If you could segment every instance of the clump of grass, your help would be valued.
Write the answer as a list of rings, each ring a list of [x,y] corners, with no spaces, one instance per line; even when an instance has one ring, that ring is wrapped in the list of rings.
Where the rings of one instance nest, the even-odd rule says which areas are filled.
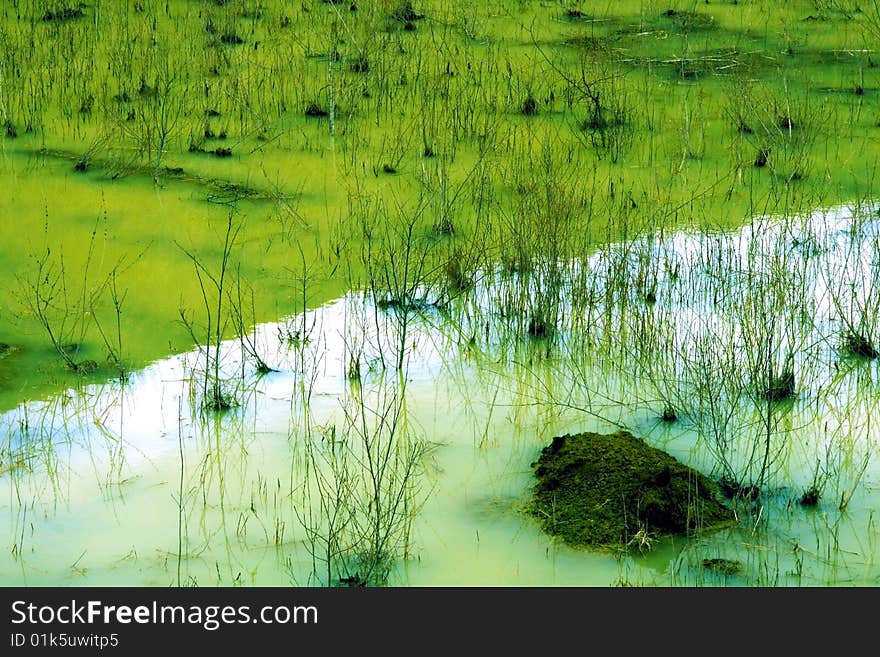
[[[852,356],[870,359],[877,358],[879,354],[871,340],[863,334],[853,331],[848,331],[843,340],[843,351]]]
[[[140,83],[138,88],[138,92],[141,97],[146,98],[154,97],[156,95],[157,91],[156,87],[149,85],[145,78],[141,77]]]
[[[86,359],[75,364],[74,372],[83,375],[95,374],[100,368],[97,362],[92,359]]]
[[[365,588],[369,585],[369,581],[363,576],[359,572],[355,572],[353,575],[340,577],[337,581],[336,587],[353,588]]]
[[[313,575],[328,585],[361,587],[386,585],[394,565],[410,556],[412,523],[425,498],[419,486],[424,470],[423,461],[430,448],[426,441],[408,430],[408,423],[403,420],[405,409],[398,395],[390,391],[374,406],[366,406],[360,394],[346,408],[345,422],[340,432],[334,424],[313,437],[311,431],[306,433],[305,463],[308,470],[302,486],[302,505],[294,510],[305,534],[306,548],[312,556]]]
[[[395,9],[391,12],[391,18],[403,24],[410,23],[424,19],[425,16],[416,12],[412,2],[406,0],[399,3]]]
[[[207,391],[202,404],[202,409],[207,412],[220,413],[224,413],[238,406],[238,402],[234,395],[223,389],[219,382],[215,382]]]
[[[358,73],[365,73],[369,72],[370,68],[369,60],[366,55],[362,54],[355,58],[351,66],[353,72]]]
[[[450,216],[444,215],[435,221],[432,228],[435,234],[441,236],[451,236],[455,234],[455,228]]]
[[[743,567],[739,561],[721,558],[707,558],[702,561],[703,568],[720,574],[726,577],[733,576],[742,573]]]
[[[761,495],[760,488],[752,484],[744,484],[727,477],[723,477],[718,483],[721,491],[726,498],[731,499],[738,499],[748,501],[757,501]]]
[[[572,20],[576,20],[588,18],[588,15],[578,9],[567,9],[564,14],[565,17]]]
[[[821,491],[816,484],[811,484],[802,494],[799,500],[800,505],[808,507],[813,507],[817,506],[821,497]]]
[[[462,292],[470,289],[473,285],[473,281],[462,266],[461,257],[452,257],[447,262],[444,267],[447,282],[449,287],[456,292]]]
[[[674,9],[668,9],[662,12],[661,16],[666,19],[670,19],[674,30],[684,33],[693,31],[708,30],[713,30],[716,26],[713,16],[696,12],[678,10]]]
[[[305,110],[305,116],[310,117],[324,117],[328,116],[328,112],[322,108],[315,102],[310,102],[307,106]]]
[[[534,339],[544,339],[550,337],[554,332],[554,327],[545,317],[540,314],[535,314],[529,318],[527,329],[527,334]]]
[[[41,18],[42,22],[62,22],[77,19],[84,16],[83,5],[81,4],[75,7],[69,7],[65,6],[59,7],[46,11]]]
[[[771,375],[769,384],[764,392],[764,398],[771,402],[778,402],[793,398],[795,395],[795,377],[792,369],[785,369],[778,375]]]
[[[767,165],[770,153],[770,148],[760,148],[757,153],[753,165],[757,168],[761,168]]]

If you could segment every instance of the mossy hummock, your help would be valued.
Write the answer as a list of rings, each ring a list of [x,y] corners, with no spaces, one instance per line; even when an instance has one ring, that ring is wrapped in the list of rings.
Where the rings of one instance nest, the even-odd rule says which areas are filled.
[[[540,520],[545,531],[572,546],[615,549],[626,548],[640,532],[654,538],[666,535],[687,534],[717,526],[732,520],[732,514],[723,503],[718,485],[703,474],[683,464],[668,454],[647,444],[627,431],[620,431],[612,434],[588,433],[558,436],[546,447],[533,465],[537,479],[532,512]]]

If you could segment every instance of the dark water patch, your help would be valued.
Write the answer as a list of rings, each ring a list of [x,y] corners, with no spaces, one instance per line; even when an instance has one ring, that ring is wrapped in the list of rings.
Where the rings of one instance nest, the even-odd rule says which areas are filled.
[[[720,488],[707,477],[625,431],[612,434],[587,433],[559,436],[543,449],[539,458],[533,465],[536,478],[532,511],[547,533],[559,537],[571,546],[625,549],[635,544],[642,548],[656,537],[688,534],[728,522],[732,517],[722,500]]]

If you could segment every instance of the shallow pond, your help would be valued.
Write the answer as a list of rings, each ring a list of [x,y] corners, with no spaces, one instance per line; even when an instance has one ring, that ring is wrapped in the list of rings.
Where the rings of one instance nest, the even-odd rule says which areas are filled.
[[[119,381],[68,390],[43,401],[24,403],[1,416],[3,540],[0,581],[8,585],[287,585],[357,583],[365,520],[381,516],[388,584],[397,585],[875,585],[880,582],[875,511],[880,509],[880,467],[876,458],[877,362],[846,350],[847,326],[874,340],[872,316],[880,251],[880,222],[873,208],[834,208],[803,217],[757,218],[737,232],[677,232],[602,247],[577,262],[538,263],[531,272],[486,271],[454,302],[440,304],[424,289],[419,303],[389,299],[370,291],[353,293],[301,315],[257,326],[245,337],[162,360]],[[554,435],[586,430],[611,432],[622,426],[702,472],[762,490],[759,498],[731,501],[738,523],[723,530],[682,538],[651,538],[618,553],[574,549],[547,537],[527,511],[533,479],[531,464]],[[768,397],[761,375],[787,370],[796,376],[788,394]],[[529,300],[550,298],[554,320],[538,331]],[[230,409],[205,410],[217,384]],[[678,416],[672,423],[660,417],[669,406]],[[813,485],[817,503],[801,504]]]

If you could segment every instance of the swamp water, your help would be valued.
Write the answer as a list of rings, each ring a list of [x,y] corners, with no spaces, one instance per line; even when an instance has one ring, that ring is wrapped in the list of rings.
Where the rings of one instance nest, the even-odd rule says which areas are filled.
[[[834,208],[805,217],[759,218],[735,232],[679,232],[605,246],[576,263],[535,262],[530,271],[484,271],[467,291],[448,303],[433,303],[433,289],[401,302],[369,291],[354,293],[300,315],[255,327],[247,337],[156,362],[121,383],[113,381],[22,404],[0,417],[4,469],[0,475],[3,547],[0,580],[8,585],[320,585],[358,581],[371,520],[380,517],[383,578],[391,585],[876,585],[880,582],[875,511],[880,508],[880,470],[877,458],[877,361],[859,351],[852,335],[876,341],[880,222],[874,209]],[[741,492],[761,488],[758,500],[742,494],[731,503],[736,525],[697,536],[652,540],[650,530],[625,553],[577,550],[550,539],[527,512],[533,478],[531,464],[553,436],[581,431],[613,432],[621,427]],[[204,411],[205,395],[216,383],[235,404],[224,412]],[[256,372],[254,352],[275,372]]]

